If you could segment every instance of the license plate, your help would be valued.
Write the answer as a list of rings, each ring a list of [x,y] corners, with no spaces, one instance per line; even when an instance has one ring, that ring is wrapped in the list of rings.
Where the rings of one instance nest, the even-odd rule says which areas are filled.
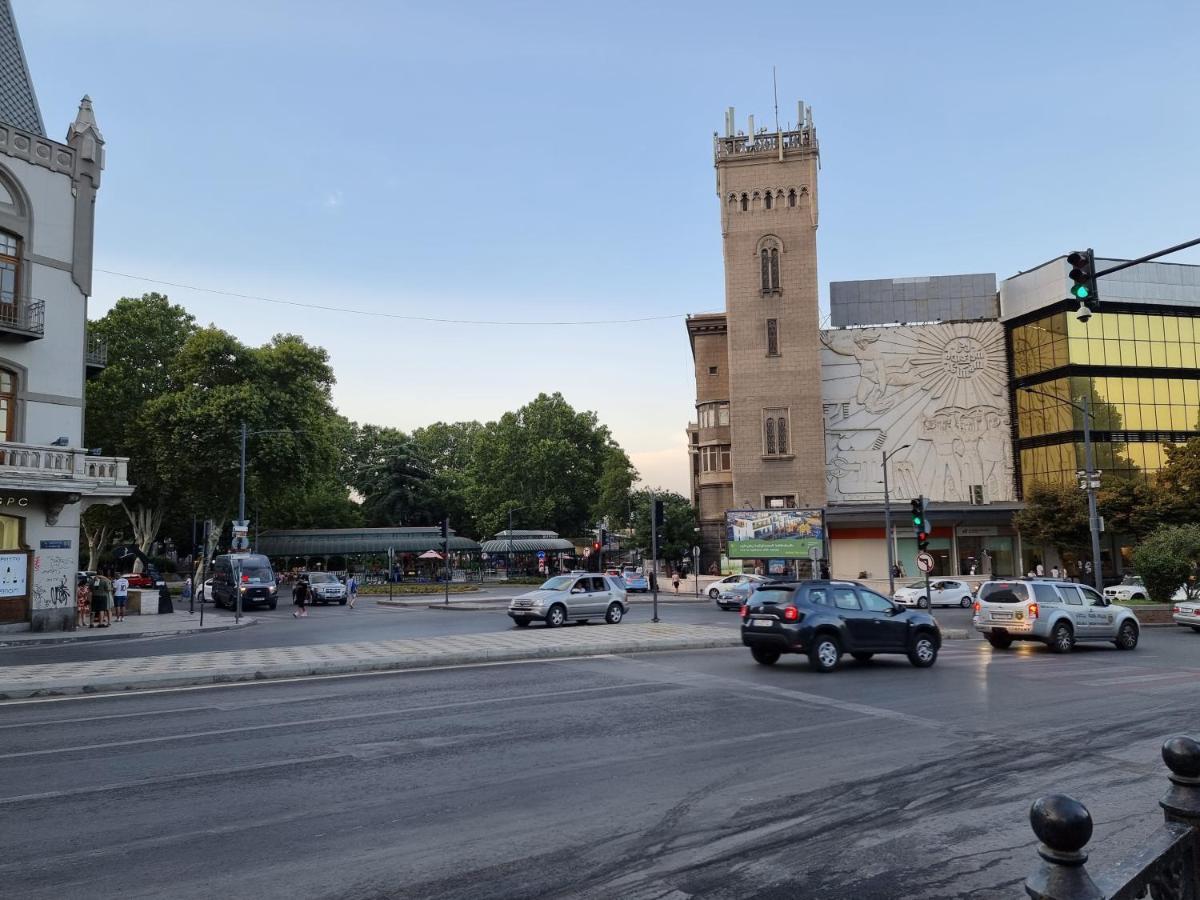
[[[991,612],[991,619],[1002,620],[1011,620],[1013,617],[1013,613],[1007,612]]]
[[[769,627],[774,624],[775,620],[770,618],[753,618],[750,623],[754,627]]]

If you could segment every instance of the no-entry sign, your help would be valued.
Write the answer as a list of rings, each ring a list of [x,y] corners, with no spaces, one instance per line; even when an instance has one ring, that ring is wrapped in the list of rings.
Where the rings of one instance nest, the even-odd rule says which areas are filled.
[[[923,573],[927,574],[931,573],[935,565],[935,561],[931,554],[926,552],[922,552],[917,555],[916,561],[918,569]]]

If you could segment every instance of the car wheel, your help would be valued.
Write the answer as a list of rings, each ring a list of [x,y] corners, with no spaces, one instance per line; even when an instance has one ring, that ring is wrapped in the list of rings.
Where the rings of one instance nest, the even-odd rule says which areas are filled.
[[[1075,640],[1072,628],[1065,622],[1059,622],[1052,631],[1050,642],[1051,649],[1057,653],[1070,653],[1073,649],[1075,644]]]
[[[620,623],[623,617],[623,609],[621,604],[615,602],[610,604],[606,611],[605,620],[608,624],[614,625]]]
[[[872,652],[854,652],[850,655],[858,662],[865,663],[871,660],[874,655]]]
[[[970,608],[972,604],[972,599],[969,595],[965,595],[960,601],[960,607],[964,609]]]
[[[554,628],[562,626],[566,620],[566,612],[564,607],[560,604],[554,604],[547,613],[546,624],[547,627]]]
[[[774,665],[779,659],[781,655],[780,651],[774,649],[762,647],[751,647],[752,656],[757,663],[766,666]]]
[[[341,598],[339,601],[339,605],[346,605],[347,603],[347,598]]]
[[[715,600],[719,597],[719,590],[715,588],[710,589],[708,593],[710,597]]]
[[[513,619],[516,626],[522,628],[528,627],[530,624],[530,619],[526,618]]]
[[[267,606],[268,610],[277,610],[277,601],[270,601]]]
[[[930,600],[926,597],[919,597],[917,601],[917,607],[921,609],[927,609],[930,605]]]
[[[1193,631],[1200,633],[1200,626],[1192,625],[1191,627]]]
[[[831,635],[824,634],[816,637],[810,647],[808,654],[810,665],[816,672],[825,673],[834,671],[839,664],[842,651],[838,639]]]
[[[1145,594],[1139,593],[1131,595],[1130,600],[1133,601],[1145,601],[1147,598]]]
[[[1126,621],[1120,628],[1114,643],[1119,650],[1132,650],[1136,648],[1139,640],[1139,634],[1137,626],[1132,621]]]
[[[933,666],[936,661],[938,653],[938,646],[929,633],[920,631],[916,636],[912,646],[908,652],[908,659],[913,666],[920,668],[927,668]]]
[[[988,635],[986,638],[987,642],[994,648],[999,649],[1008,649],[1013,643],[1012,639],[1008,637],[1004,637]]]

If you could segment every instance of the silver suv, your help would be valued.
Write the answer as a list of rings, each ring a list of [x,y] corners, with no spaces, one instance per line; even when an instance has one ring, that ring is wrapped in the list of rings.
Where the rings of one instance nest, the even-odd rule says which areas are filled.
[[[975,605],[973,623],[994,648],[1007,648],[1016,640],[1040,641],[1056,652],[1069,653],[1077,641],[1101,641],[1114,643],[1118,649],[1131,650],[1137,646],[1141,627],[1134,613],[1126,607],[1115,604],[1090,587],[1076,583],[1054,580],[1019,579],[1010,581],[988,581],[981,584]]]
[[[514,597],[510,603],[508,614],[519,627],[526,627],[535,619],[546,622],[547,627],[559,627],[569,620],[585,622],[591,619],[603,619],[610,624],[619,624],[627,610],[626,592],[619,577],[594,574],[571,574],[552,577],[536,590]]]

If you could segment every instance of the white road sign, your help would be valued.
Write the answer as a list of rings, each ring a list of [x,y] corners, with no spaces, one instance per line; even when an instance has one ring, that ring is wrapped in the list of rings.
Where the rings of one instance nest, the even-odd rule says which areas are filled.
[[[920,571],[927,574],[931,572],[935,565],[935,560],[928,552],[920,552],[916,559],[917,566]]]

